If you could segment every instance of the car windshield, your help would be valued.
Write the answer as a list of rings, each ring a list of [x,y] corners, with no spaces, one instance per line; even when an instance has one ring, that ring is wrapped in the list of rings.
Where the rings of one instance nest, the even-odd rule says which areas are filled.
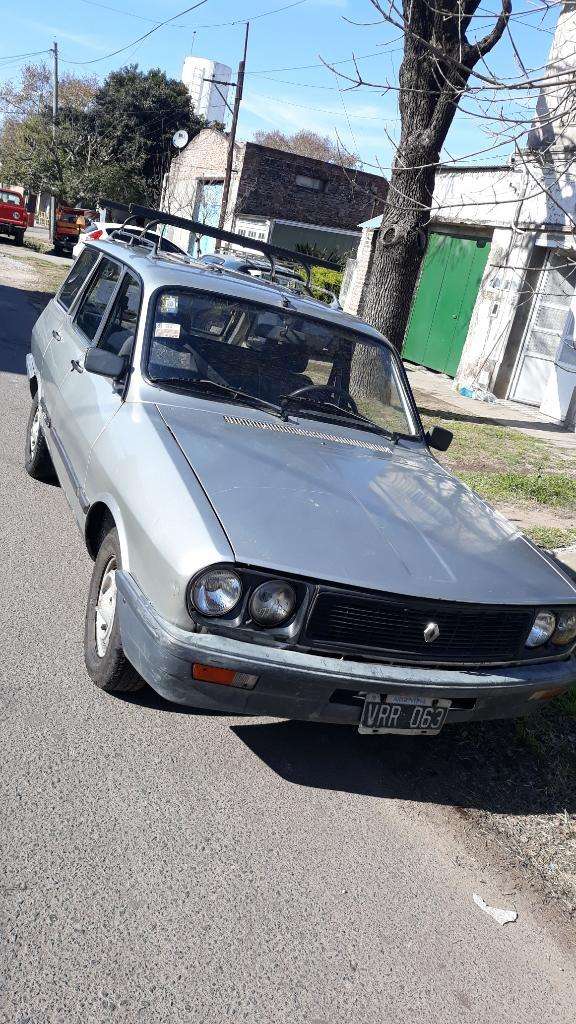
[[[369,430],[418,437],[418,430],[395,356],[388,346],[336,322],[317,320],[296,312],[187,289],[164,289],[155,298],[147,367],[148,376],[156,383],[190,390],[261,407],[266,404],[280,414],[304,416]]]
[[[14,193],[8,192],[0,192],[0,202],[16,205],[22,205],[22,200],[20,196]]]

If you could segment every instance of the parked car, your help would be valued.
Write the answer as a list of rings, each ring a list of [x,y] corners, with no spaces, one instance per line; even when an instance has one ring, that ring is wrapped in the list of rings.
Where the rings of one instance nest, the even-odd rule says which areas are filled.
[[[271,275],[271,266],[269,262],[247,256],[237,256],[230,254],[209,253],[200,257],[200,262],[210,266],[217,266],[235,272],[248,274],[249,276],[270,279]],[[301,292],[304,292],[304,281],[302,276],[290,267],[276,262],[275,271],[275,276],[278,283]]]
[[[80,232],[79,218],[84,214],[83,209],[67,205],[63,203],[57,203],[55,211],[54,223],[51,229],[51,241],[55,252],[60,255],[72,255],[74,246],[78,239]]]
[[[95,221],[86,225],[72,251],[73,258],[77,259],[87,243],[91,241],[106,240],[112,231],[122,228],[122,223],[116,222]],[[179,246],[156,231],[149,230],[144,234],[148,240],[159,243],[159,247],[162,251],[176,255],[191,258],[188,253]],[[128,225],[122,229],[127,233],[136,236],[141,236],[145,228],[134,225]]]
[[[23,196],[18,192],[0,187],[0,233],[10,235],[16,245],[22,245],[25,231],[29,223],[28,214]]]
[[[27,365],[32,401],[26,440],[26,469],[36,479],[56,472],[94,563],[85,619],[84,650],[88,674],[106,692],[130,692],[148,685],[171,701],[212,710],[351,724],[363,732],[435,734],[447,723],[515,716],[531,711],[576,682],[576,588],[560,569],[436,460],[433,449],[445,450],[452,435],[438,426],[425,433],[401,361],[385,337],[358,319],[258,279],[180,262],[113,239],[89,242],[34,327]],[[301,351],[308,334],[326,339],[321,356],[315,343],[305,366]]]

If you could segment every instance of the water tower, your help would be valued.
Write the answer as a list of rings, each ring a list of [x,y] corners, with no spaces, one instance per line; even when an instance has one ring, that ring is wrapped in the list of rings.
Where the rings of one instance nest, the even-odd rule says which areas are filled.
[[[221,63],[197,56],[186,56],[182,72],[182,80],[189,92],[195,113],[205,117],[208,122],[215,121],[224,122],[226,114],[226,102],[231,76],[231,68]],[[214,84],[213,79],[227,84]]]

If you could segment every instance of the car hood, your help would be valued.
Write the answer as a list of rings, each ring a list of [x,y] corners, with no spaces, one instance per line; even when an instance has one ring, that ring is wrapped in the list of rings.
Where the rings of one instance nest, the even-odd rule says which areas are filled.
[[[190,403],[186,406],[161,405],[158,409],[203,487],[227,535],[238,562],[304,576],[393,593],[466,602],[509,604],[545,604],[576,600],[576,587],[508,522],[438,464],[423,446],[400,442],[396,445],[376,435],[300,418],[287,424],[250,409],[228,406],[229,415],[205,402],[201,410]],[[384,448],[380,452],[355,446],[355,442]]]

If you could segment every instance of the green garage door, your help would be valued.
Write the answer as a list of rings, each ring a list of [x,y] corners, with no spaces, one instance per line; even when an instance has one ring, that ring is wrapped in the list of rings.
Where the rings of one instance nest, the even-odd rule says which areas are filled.
[[[403,349],[403,358],[453,376],[457,371],[470,320],[490,248],[489,242],[431,233],[413,304]]]

